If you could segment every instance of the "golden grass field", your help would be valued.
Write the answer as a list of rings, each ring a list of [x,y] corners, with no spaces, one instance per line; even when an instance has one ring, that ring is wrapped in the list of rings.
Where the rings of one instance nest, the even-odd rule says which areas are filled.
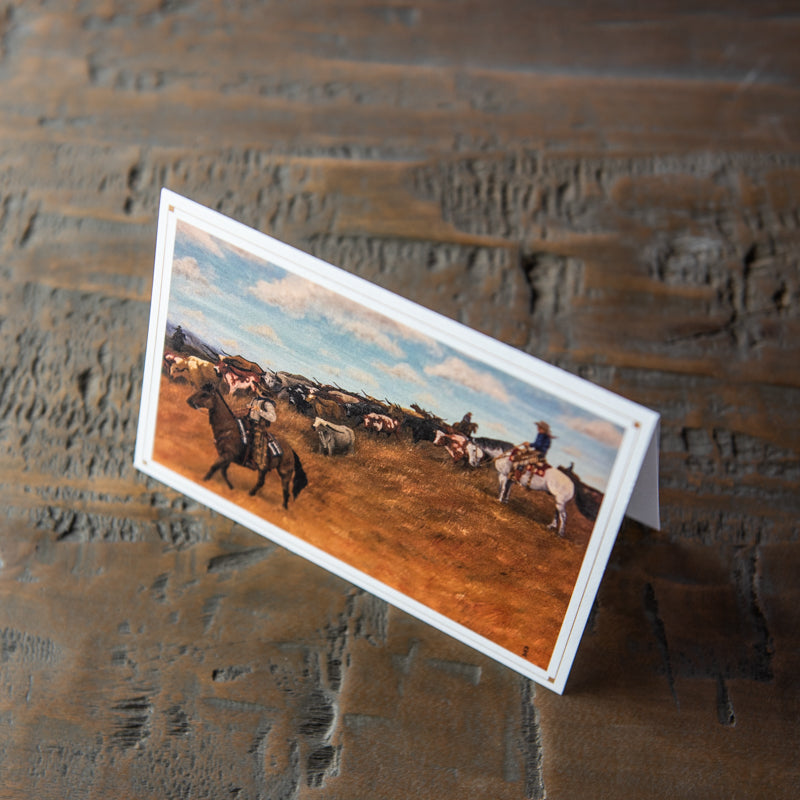
[[[231,491],[217,472],[208,483],[201,480],[217,456],[206,410],[193,410],[186,403],[192,387],[162,377],[153,459],[266,520],[545,669],[549,662],[593,526],[569,503],[566,536],[563,540],[547,529],[555,509],[551,496],[514,486],[507,506],[497,501],[497,474],[491,466],[477,469],[453,465],[447,451],[428,442],[412,444],[408,431],[391,438],[356,428],[355,454],[330,457],[320,454],[312,420],[279,401],[278,418],[272,429],[293,444],[310,482],[296,500],[290,500],[288,510],[282,509],[280,480],[275,473],[268,474],[265,485],[254,498],[247,494],[256,481],[256,472],[234,465],[227,471],[235,490]]]

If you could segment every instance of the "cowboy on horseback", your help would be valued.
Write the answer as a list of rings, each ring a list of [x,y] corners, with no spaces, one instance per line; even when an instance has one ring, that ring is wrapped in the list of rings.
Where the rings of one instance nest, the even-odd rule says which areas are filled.
[[[263,387],[259,386],[256,395],[249,404],[247,417],[250,436],[246,460],[252,460],[257,464],[264,463],[269,455],[279,458],[282,453],[279,445],[272,432],[268,430],[271,423],[277,420],[276,404]]]
[[[547,452],[552,444],[552,439],[555,438],[552,434],[548,423],[544,421],[539,421],[536,423],[537,429],[537,436],[532,446],[533,450],[539,454],[539,461],[544,463]]]
[[[264,382],[266,373],[258,364],[247,359],[240,355],[221,357],[216,369],[227,385],[231,396],[243,391],[246,396],[253,392],[253,397],[244,407],[240,404],[234,404],[232,410],[239,421],[245,450],[244,463],[265,464],[269,455],[280,457],[282,452],[273,434],[266,429],[277,419],[276,405],[269,393]]]
[[[546,456],[554,438],[548,423],[544,421],[536,421],[537,431],[537,436],[533,443],[525,442],[513,448],[510,455],[510,459],[514,463],[517,480],[528,469],[535,471],[545,469],[547,465]]]
[[[462,418],[460,422],[456,423],[452,426],[453,429],[461,433],[469,438],[478,430],[478,424],[472,421],[472,412],[467,412]]]
[[[297,454],[285,439],[281,443],[267,428],[268,419],[261,417],[257,420],[250,420],[249,411],[242,416],[237,416],[222,395],[219,385],[210,381],[187,399],[188,406],[197,409],[207,409],[218,457],[202,479],[208,482],[218,470],[229,488],[234,488],[227,474],[228,467],[232,464],[237,464],[258,472],[258,479],[248,493],[254,497],[264,484],[265,477],[272,469],[276,469],[281,480],[283,497],[283,507],[287,509],[290,496],[295,498],[308,483],[308,479]],[[256,432],[264,435],[260,439],[263,450],[259,451],[247,442],[253,440],[253,429],[247,436],[246,423],[252,423]],[[269,417],[268,407],[265,401],[262,407]],[[278,452],[269,444],[272,439]],[[269,398],[265,396],[263,400],[269,402]]]

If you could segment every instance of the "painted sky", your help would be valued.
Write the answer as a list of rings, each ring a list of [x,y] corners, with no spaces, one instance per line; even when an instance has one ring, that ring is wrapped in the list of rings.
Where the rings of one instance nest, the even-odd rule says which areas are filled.
[[[451,423],[459,420],[470,410],[479,426],[477,435],[503,439],[516,443],[536,438],[536,420],[547,420],[556,437],[547,458],[553,465],[573,463],[582,480],[603,491],[622,437],[622,429],[575,406],[380,314],[179,220],[177,227],[168,315],[171,324],[181,325],[224,353],[242,355],[266,368],[288,371],[408,407],[414,402]]]

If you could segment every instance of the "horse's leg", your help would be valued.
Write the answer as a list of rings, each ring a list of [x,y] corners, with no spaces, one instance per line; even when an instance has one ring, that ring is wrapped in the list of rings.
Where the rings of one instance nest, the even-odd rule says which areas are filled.
[[[258,470],[258,475],[257,480],[255,484],[249,492],[249,496],[254,496],[264,484],[267,471],[267,469],[262,468]]]
[[[282,469],[280,464],[278,468],[278,473],[281,479],[282,488],[283,504],[284,509],[288,509],[288,504],[291,484],[294,473],[294,468],[293,459],[287,459],[288,464],[288,468]]]
[[[216,471],[220,470],[222,475],[230,489],[233,489],[233,485],[228,478],[227,473],[227,469],[230,463],[230,460],[226,458],[220,458],[210,468],[203,478],[203,481],[208,481],[214,475]]]
[[[219,463],[215,463],[202,478],[203,481],[208,481],[213,475],[216,471],[221,465]]]
[[[563,537],[566,521],[566,510],[565,503],[559,501],[556,505],[555,515],[553,520],[548,529],[556,530],[558,536]]]
[[[506,476],[501,476],[500,481],[500,489],[499,498],[500,502],[507,503],[509,497],[511,485],[511,481],[510,477]]]
[[[547,473],[558,476],[558,480],[564,485],[560,485],[555,480],[551,481],[545,479],[547,491],[554,497],[556,509],[555,516],[551,528],[557,530],[557,535],[564,538],[567,515],[567,505],[573,498],[575,493],[574,484],[569,480],[564,481],[563,473],[559,475],[555,470],[551,470]]]
[[[227,461],[227,462],[223,464],[220,471],[226,483],[231,490],[234,488],[232,483],[228,477],[227,471],[231,461]]]
[[[296,453],[292,451],[293,455],[292,460],[293,466],[291,480],[292,478],[292,496],[296,499],[301,491],[308,485],[308,478],[300,460]]]

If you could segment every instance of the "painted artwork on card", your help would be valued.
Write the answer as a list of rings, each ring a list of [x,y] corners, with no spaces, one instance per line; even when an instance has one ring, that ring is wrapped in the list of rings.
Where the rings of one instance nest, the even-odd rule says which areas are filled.
[[[630,489],[629,464],[641,456],[641,419],[581,382],[564,386],[557,370],[328,265],[167,192],[160,222],[148,357],[137,456],[138,467],[559,691],[597,586]]]

